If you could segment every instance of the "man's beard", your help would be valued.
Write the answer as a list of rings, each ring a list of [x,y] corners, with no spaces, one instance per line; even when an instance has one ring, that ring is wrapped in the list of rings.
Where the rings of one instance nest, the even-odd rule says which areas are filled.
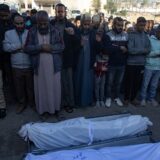
[[[122,33],[123,29],[120,29],[116,30],[118,29],[113,29],[115,33],[119,34]]]
[[[24,27],[22,28],[16,28],[16,31],[19,33],[23,33],[25,28]]]
[[[83,34],[87,35],[88,33],[89,35],[90,29],[90,28],[86,29],[83,29]]]
[[[41,35],[45,35],[49,33],[49,28],[48,27],[46,28],[38,28],[38,30]]]

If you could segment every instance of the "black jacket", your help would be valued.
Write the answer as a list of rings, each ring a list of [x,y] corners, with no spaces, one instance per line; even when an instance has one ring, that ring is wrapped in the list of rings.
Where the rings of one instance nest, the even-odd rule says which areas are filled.
[[[64,69],[68,68],[73,67],[75,66],[77,61],[76,62],[77,57],[76,59],[78,52],[78,44],[80,43],[80,39],[78,37],[76,33],[74,34],[76,35],[69,35],[64,29],[64,33],[63,37],[65,48],[63,52],[62,58],[63,68]],[[75,26],[70,22],[66,19],[65,22],[65,27],[68,28],[66,27],[70,27],[74,28],[75,32],[76,32]],[[54,27],[55,26],[56,20],[52,20],[51,23]]]
[[[2,67],[2,63],[7,60],[10,60],[10,54],[8,53],[9,54],[5,53],[4,54],[3,47],[3,42],[5,34],[5,32],[11,29],[13,29],[13,25],[12,25],[11,21],[8,21],[7,25],[4,25],[3,21],[0,20],[0,70]]]

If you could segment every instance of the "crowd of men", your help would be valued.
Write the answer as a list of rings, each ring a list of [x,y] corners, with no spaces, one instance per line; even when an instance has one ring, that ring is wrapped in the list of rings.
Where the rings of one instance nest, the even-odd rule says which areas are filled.
[[[148,21],[143,17],[138,17],[137,21],[134,25],[120,17],[111,17],[106,21],[103,13],[98,13],[92,17],[88,14],[77,16],[75,20],[67,20],[66,7],[62,4],[57,4],[55,8],[55,17],[51,20],[46,11],[42,10],[37,12],[35,9],[31,10],[30,15],[27,13],[20,14],[16,12],[10,11],[9,7],[5,4],[0,4],[0,60],[1,64],[0,77],[0,118],[6,117],[6,101],[9,103],[6,97],[9,95],[16,100],[16,113],[19,114],[23,112],[27,106],[37,111],[39,115],[43,115],[47,113],[58,115],[63,107],[68,113],[73,112],[74,106],[84,107],[88,106],[105,107],[110,108],[113,101],[119,106],[127,105],[129,104],[145,106],[147,103],[153,106],[157,106],[156,96],[160,75],[160,25],[154,30],[152,21]],[[4,91],[7,86],[8,92],[4,95]]]

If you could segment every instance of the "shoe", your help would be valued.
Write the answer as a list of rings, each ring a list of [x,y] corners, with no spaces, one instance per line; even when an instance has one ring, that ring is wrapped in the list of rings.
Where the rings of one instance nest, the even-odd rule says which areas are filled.
[[[69,106],[65,106],[64,108],[67,113],[72,113],[73,111],[73,107]]]
[[[0,119],[2,119],[6,117],[6,109],[5,108],[1,108],[0,111]]]
[[[156,107],[160,104],[154,99],[150,101],[147,101],[148,104],[152,106]]]
[[[66,119],[64,115],[64,113],[63,115],[60,111],[56,111],[55,114],[57,120],[60,121],[61,121]]]
[[[40,120],[43,122],[45,122],[49,117],[50,116],[49,113],[46,112],[40,115],[39,116]]]
[[[110,106],[111,108],[111,98],[107,98],[105,104],[105,106],[109,108]]]
[[[100,105],[101,107],[105,107],[105,105],[104,101],[100,101]]]
[[[129,104],[129,100],[125,100],[124,103],[125,106],[128,106]]]
[[[121,102],[120,98],[115,98],[114,100],[118,106],[122,107],[123,105],[122,100]]]
[[[96,107],[100,107],[100,101],[96,101]]]
[[[140,101],[139,101],[136,99],[132,101],[131,102],[132,105],[136,106],[140,105]]]
[[[143,99],[140,103],[140,105],[144,107],[145,105],[146,107],[146,101],[144,100]]]
[[[16,109],[16,113],[18,114],[22,113],[25,109],[26,107],[23,105],[18,105]]]

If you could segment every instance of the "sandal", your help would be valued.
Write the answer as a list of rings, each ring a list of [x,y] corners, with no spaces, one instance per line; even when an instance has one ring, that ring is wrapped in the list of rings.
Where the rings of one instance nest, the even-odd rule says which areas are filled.
[[[68,106],[64,108],[67,113],[72,113],[73,112],[73,108],[69,106]]]

